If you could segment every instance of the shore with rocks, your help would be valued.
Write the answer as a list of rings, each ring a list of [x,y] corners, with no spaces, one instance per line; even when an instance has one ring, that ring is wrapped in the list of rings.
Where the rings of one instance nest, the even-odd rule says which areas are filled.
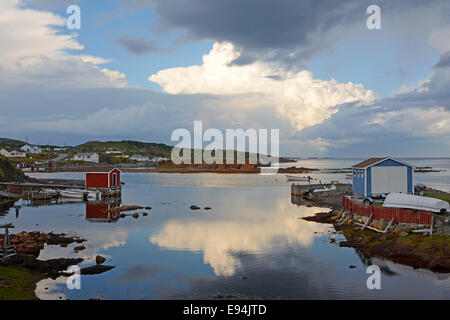
[[[412,228],[407,225],[399,224],[390,226],[388,233],[381,233],[366,229],[362,231],[361,224],[365,221],[361,221],[349,219],[341,224],[344,212],[342,204],[342,195],[334,195],[336,196],[304,198],[296,201],[303,201],[303,205],[332,208],[332,210],[324,212],[318,213],[314,216],[302,218],[305,220],[320,223],[332,224],[337,233],[342,233],[346,240],[339,243],[339,247],[350,247],[363,253],[367,256],[373,256],[410,266],[414,268],[419,268],[441,273],[450,273],[450,237],[446,235],[434,234],[430,236],[419,233],[411,233]],[[384,222],[374,221],[374,227],[380,230],[386,228]]]
[[[37,231],[35,232],[22,232],[10,235],[10,242],[15,245],[16,251],[16,255],[4,261],[0,261],[0,300],[24,300],[37,299],[35,293],[36,285],[40,280],[48,278],[55,279],[61,276],[71,276],[65,272],[71,266],[80,264],[84,260],[81,258],[64,258],[45,260],[39,260],[40,251],[46,246],[54,246],[67,247],[71,244],[79,244],[72,249],[76,252],[86,249],[82,244],[87,241],[78,237],[74,237],[63,234],[43,233]],[[101,264],[106,260],[102,257],[97,255],[96,261],[96,265],[80,269],[81,274],[99,274],[111,270],[114,266],[105,266]],[[4,238],[0,235],[0,242]]]

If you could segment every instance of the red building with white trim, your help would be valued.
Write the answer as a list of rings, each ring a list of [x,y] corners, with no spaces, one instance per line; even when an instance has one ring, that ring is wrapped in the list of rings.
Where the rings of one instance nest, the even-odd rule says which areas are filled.
[[[100,190],[108,194],[120,192],[121,186],[121,182],[120,178],[121,174],[121,171],[115,167],[102,167],[98,168],[93,168],[88,172],[86,172],[86,177],[85,182],[87,190]]]

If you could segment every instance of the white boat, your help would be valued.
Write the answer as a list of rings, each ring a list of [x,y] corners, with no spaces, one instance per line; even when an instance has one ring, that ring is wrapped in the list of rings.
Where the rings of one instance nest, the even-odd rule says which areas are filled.
[[[97,191],[91,191],[76,189],[69,189],[65,190],[61,190],[60,193],[61,197],[65,198],[80,199],[85,199],[89,201],[92,201],[101,200],[101,196],[102,196],[101,192]]]
[[[61,193],[57,190],[51,189],[45,189],[43,190],[42,191],[42,192],[50,195],[54,195],[56,196]]]
[[[102,194],[100,191],[88,191],[87,199],[88,201],[92,201],[101,200]]]
[[[79,199],[83,199],[88,192],[83,190],[72,189],[68,189],[66,190],[61,190],[60,193],[61,197],[66,198],[72,198]]]
[[[316,189],[313,191],[315,193],[328,192],[336,190],[336,186],[335,185],[331,185],[331,187],[330,188]]]
[[[296,176],[286,175],[287,179],[287,181],[302,181],[309,182],[313,179],[312,178],[308,176],[309,177],[302,177]]]
[[[448,202],[434,198],[418,196],[408,194],[396,193],[390,193],[386,198],[383,204],[383,207],[400,208],[429,211],[436,213],[446,212],[450,212],[450,206]]]

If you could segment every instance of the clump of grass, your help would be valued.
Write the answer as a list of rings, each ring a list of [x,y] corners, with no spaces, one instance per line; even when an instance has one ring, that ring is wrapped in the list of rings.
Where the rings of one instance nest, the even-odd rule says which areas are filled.
[[[442,192],[425,191],[424,194],[424,196],[433,198],[438,199],[445,201],[450,202],[450,193]]]
[[[21,268],[13,267],[8,267],[0,266],[0,300],[31,300],[36,299],[35,290],[35,286],[38,279],[38,276],[25,269]]]

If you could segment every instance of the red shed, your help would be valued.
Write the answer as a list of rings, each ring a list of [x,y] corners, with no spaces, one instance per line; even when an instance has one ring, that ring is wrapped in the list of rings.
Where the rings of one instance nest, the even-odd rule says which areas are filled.
[[[121,185],[120,177],[121,171],[115,167],[103,167],[97,168],[90,169],[90,171],[86,173],[86,189],[110,189],[120,187]]]
[[[50,160],[46,162],[48,163],[47,164],[48,168],[55,168],[56,166],[56,161]]]

